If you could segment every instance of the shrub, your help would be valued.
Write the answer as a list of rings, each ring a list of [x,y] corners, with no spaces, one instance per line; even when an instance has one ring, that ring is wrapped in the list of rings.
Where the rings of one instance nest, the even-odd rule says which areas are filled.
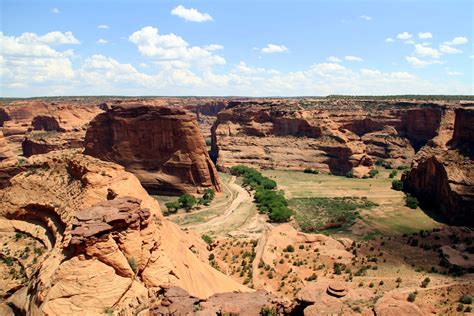
[[[409,168],[409,166],[405,165],[400,165],[396,168],[399,170],[405,170]]]
[[[208,235],[205,234],[201,236],[205,243],[209,245],[212,244],[213,241],[212,238]]]
[[[292,245],[288,245],[287,247],[283,249],[283,252],[294,252],[294,247]]]
[[[354,174],[353,176],[353,171],[352,170],[348,172],[347,172],[345,176],[348,178],[353,178]]]
[[[460,303],[465,304],[472,304],[472,297],[466,294],[464,294],[460,297],[459,301]]]
[[[137,273],[138,269],[137,263],[136,262],[134,258],[128,258],[127,260],[130,267],[134,273]]]
[[[406,194],[405,199],[405,205],[410,208],[412,209],[416,209],[418,206],[418,201],[416,197],[409,195],[411,194]]]
[[[265,316],[273,316],[277,315],[277,314],[273,307],[265,306],[261,308],[260,315]]]
[[[180,207],[180,203],[177,201],[172,201],[174,202],[169,202],[165,203],[166,208],[168,213],[176,213]]]
[[[304,173],[317,174],[321,173],[320,172],[319,170],[310,168],[307,168],[303,170]]]
[[[375,163],[375,165],[380,166],[382,166],[384,164],[384,160],[380,158],[378,158]]]
[[[399,173],[395,170],[392,170],[390,174],[389,173],[389,178],[393,178],[397,176],[398,174]]]
[[[416,298],[417,294],[414,292],[410,292],[407,298],[407,300],[410,302],[414,302]]]
[[[369,176],[370,178],[374,178],[379,172],[379,171],[375,169],[371,169],[369,172]]]
[[[184,194],[179,197],[178,201],[181,207],[188,211],[192,209],[192,207],[196,204],[196,200],[193,195],[188,194]]]
[[[402,191],[403,189],[403,182],[400,180],[393,180],[392,183],[392,189],[398,191]]]
[[[430,282],[430,278],[428,277],[426,278],[422,281],[421,287],[423,288],[426,288]]]
[[[215,196],[215,192],[213,189],[209,188],[208,188],[207,189],[206,188],[202,197],[201,199],[200,197],[200,204],[207,205],[209,205],[212,200],[213,200]]]

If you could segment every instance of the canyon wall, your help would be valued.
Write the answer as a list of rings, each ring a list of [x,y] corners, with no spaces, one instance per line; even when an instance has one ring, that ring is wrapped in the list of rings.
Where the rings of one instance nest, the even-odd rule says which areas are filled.
[[[445,105],[428,103],[416,103],[380,102],[376,103],[351,101],[339,102],[326,101],[306,107],[289,104],[266,102],[230,102],[227,109],[220,112],[212,128],[212,156],[216,161],[219,168],[225,169],[240,164],[250,165],[261,168],[301,170],[305,168],[314,168],[336,174],[343,175],[352,170],[356,172],[365,172],[377,159],[381,159],[395,167],[410,164],[415,152],[439,134],[442,119],[453,109]]]
[[[442,214],[449,223],[460,225],[474,226],[474,143],[473,139],[474,113],[474,107],[457,108],[455,119],[454,132],[447,148],[426,146],[415,156],[411,169],[404,177],[404,190],[414,195],[425,205]]]
[[[123,315],[133,314],[150,306],[155,300],[162,287],[179,286],[195,297],[203,299],[217,293],[236,291],[253,292],[208,265],[209,252],[201,238],[190,232],[185,232],[162,216],[157,201],[149,196],[136,177],[117,164],[106,162],[68,150],[30,157],[24,164],[25,170],[12,178],[10,186],[0,192],[0,239],[11,258],[11,268],[14,273],[0,279],[0,298],[20,314],[31,315],[101,314],[107,309]],[[27,244],[30,252],[25,255]]]
[[[138,177],[143,186],[151,193],[162,194],[177,194],[185,192],[200,192],[205,188],[212,188],[217,191],[221,191],[219,178],[215,168],[209,157],[205,143],[197,125],[195,117],[188,112],[180,109],[142,105],[115,105],[111,110],[99,115],[91,122],[85,138],[85,154],[97,157],[103,160],[116,162],[124,166]]]

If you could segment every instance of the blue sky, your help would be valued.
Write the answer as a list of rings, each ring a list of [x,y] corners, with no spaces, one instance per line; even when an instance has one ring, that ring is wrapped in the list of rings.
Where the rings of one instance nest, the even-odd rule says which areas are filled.
[[[43,1],[1,0],[0,96],[83,95],[224,95],[279,96],[351,94],[474,94],[473,1],[383,1],[230,1]]]

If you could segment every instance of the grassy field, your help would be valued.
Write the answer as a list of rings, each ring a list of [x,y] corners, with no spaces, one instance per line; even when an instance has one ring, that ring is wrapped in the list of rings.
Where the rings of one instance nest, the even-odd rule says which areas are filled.
[[[388,178],[390,171],[382,168],[376,178],[363,179],[349,178],[324,174],[307,174],[300,171],[289,171],[263,170],[262,174],[278,182],[278,188],[284,190],[286,196],[289,200],[294,199],[318,197],[352,197],[365,198],[379,205],[371,209],[359,209],[361,219],[357,220],[351,232],[357,235],[364,235],[374,231],[379,231],[385,235],[410,233],[425,229],[443,226],[431,218],[418,208],[414,210],[405,206],[403,192],[391,190],[391,183],[393,179]],[[308,212],[306,209],[306,217]]]
[[[303,232],[309,233],[326,231],[336,229],[346,229],[350,227],[360,215],[360,209],[371,209],[378,205],[365,198],[339,197],[329,198],[331,197],[312,197],[308,198],[294,198],[289,201],[289,207],[296,212],[295,218]]]

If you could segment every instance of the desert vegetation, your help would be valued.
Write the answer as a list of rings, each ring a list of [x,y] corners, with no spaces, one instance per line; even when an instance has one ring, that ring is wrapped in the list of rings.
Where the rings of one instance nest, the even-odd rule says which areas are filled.
[[[243,177],[243,185],[254,191],[254,195],[255,201],[260,212],[268,214],[269,220],[277,222],[283,222],[288,221],[293,213],[291,209],[288,207],[288,203],[284,197],[284,193],[280,191],[276,191],[277,184],[275,181],[263,176],[261,173],[252,168],[244,166],[235,166],[231,168],[231,174]]]

